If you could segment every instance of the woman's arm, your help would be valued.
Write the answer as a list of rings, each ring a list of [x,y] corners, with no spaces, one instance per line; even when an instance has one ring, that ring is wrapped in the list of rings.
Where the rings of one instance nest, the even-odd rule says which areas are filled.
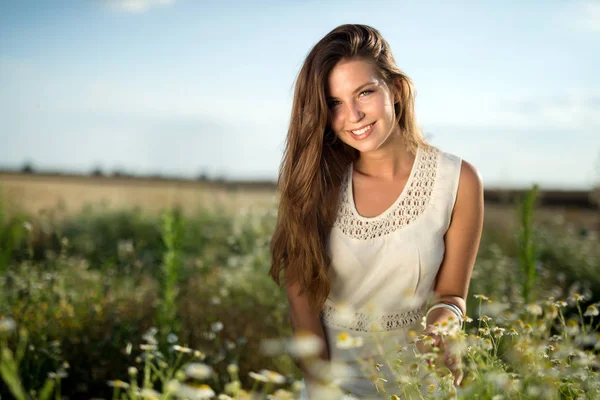
[[[455,304],[466,315],[466,300],[471,276],[478,250],[482,231],[484,210],[483,185],[477,170],[469,163],[462,161],[457,197],[454,206],[449,227],[444,237],[445,247],[445,255],[437,275],[434,289],[436,296],[436,300]],[[440,355],[454,376],[454,383],[457,387],[462,382],[463,376],[460,359],[453,353],[451,349],[447,349],[440,336],[433,334],[433,344],[419,344],[421,351],[430,351],[430,345],[442,347],[444,351]],[[430,336],[433,330],[432,325],[452,317],[456,318],[454,312],[446,308],[438,308],[431,311],[428,315],[424,332]]]
[[[445,245],[445,255],[437,275],[435,287],[436,298],[440,301],[452,303],[459,307],[466,316],[466,300],[471,276],[478,250],[482,231],[484,212],[483,184],[480,175],[473,165],[463,160],[460,175],[457,196],[453,210],[450,225],[444,237]],[[427,326],[446,319],[453,314],[450,310],[442,308],[431,311],[427,321]]]
[[[319,315],[312,312],[306,294],[300,294],[300,284],[296,282],[285,287],[289,303],[290,311],[290,321],[292,330],[295,334],[299,332],[308,332],[318,337],[322,342],[323,346],[319,358],[325,361],[329,361],[329,354],[324,330]],[[310,376],[309,371],[301,359],[296,359],[296,363],[306,376]]]

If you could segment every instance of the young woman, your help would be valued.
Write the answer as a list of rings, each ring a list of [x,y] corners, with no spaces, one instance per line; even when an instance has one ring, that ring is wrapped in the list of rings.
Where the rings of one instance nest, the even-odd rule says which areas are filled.
[[[355,353],[337,347],[336,338],[345,333],[360,339],[359,358],[377,362],[374,355],[387,352],[410,341],[409,331],[428,334],[439,344],[441,339],[433,333],[433,324],[453,318],[462,322],[470,279],[479,245],[483,220],[483,186],[477,170],[469,163],[426,142],[416,122],[414,111],[414,91],[412,82],[396,65],[389,46],[377,30],[365,25],[342,25],[330,32],[316,44],[307,57],[297,79],[288,134],[278,182],[280,198],[277,223],[271,244],[272,256],[271,275],[278,284],[285,286],[289,301],[291,326],[294,332],[308,331],[319,337],[325,345],[320,357],[324,360],[345,365],[337,380],[342,390],[364,398],[382,398],[381,391],[401,393],[388,364],[378,362],[376,373],[358,366]],[[307,365],[302,365],[310,398],[318,398],[312,391],[320,377],[310,373]],[[446,357],[445,362],[455,376],[455,385],[461,384],[462,374],[457,358]],[[426,327],[423,332],[422,321],[426,315]]]

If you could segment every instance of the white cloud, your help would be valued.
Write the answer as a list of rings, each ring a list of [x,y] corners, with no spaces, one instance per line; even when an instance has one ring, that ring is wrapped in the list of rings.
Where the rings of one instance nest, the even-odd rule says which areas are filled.
[[[577,3],[576,9],[571,12],[567,13],[567,17],[570,24],[576,29],[588,32],[595,32],[600,33],[600,1],[587,1],[585,2]]]
[[[492,93],[488,96],[480,94],[477,98],[462,97],[460,101],[452,103],[448,99],[437,104],[429,103],[418,113],[420,122],[426,125],[463,127],[468,128],[540,129],[556,129],[590,131],[600,129],[600,90],[569,89],[550,95],[538,95],[512,92],[510,97],[498,98],[496,93]]]
[[[103,0],[104,3],[111,8],[120,11],[137,13],[146,11],[150,8],[156,6],[165,5],[169,5],[173,4],[176,0]]]

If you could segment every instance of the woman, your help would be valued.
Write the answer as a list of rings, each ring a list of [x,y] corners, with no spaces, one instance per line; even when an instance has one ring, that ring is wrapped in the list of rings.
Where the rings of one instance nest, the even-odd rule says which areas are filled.
[[[483,188],[478,172],[471,164],[428,144],[417,125],[414,112],[414,90],[411,80],[397,67],[388,44],[376,29],[363,25],[343,25],[336,28],[319,41],[307,56],[296,82],[291,119],[278,182],[280,198],[277,223],[271,244],[272,256],[271,275],[278,284],[285,286],[289,301],[291,326],[294,332],[309,331],[321,339],[324,344],[320,359],[347,366],[337,377],[341,389],[363,398],[378,398],[398,392],[399,384],[392,379],[391,367],[373,357],[410,341],[409,331],[422,331],[422,319],[426,316],[425,333],[441,344],[434,330],[435,322],[463,319],[469,283],[479,244],[483,220]],[[310,398],[319,398],[315,391],[320,377],[302,363]],[[336,339],[349,335],[362,344],[357,354],[337,347]],[[453,373],[456,385],[460,384],[462,374],[457,358],[445,357],[444,361]],[[356,359],[357,355],[377,367],[377,371],[365,370]],[[425,308],[433,296],[436,303]]]

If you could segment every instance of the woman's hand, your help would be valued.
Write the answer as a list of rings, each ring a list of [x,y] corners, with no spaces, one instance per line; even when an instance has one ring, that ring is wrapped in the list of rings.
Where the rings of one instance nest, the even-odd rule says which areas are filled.
[[[431,326],[420,332],[429,338],[422,340],[418,340],[416,343],[418,350],[423,353],[433,352],[433,348],[439,348],[438,361],[441,362],[450,370],[454,377],[454,385],[458,386],[461,384],[464,374],[462,370],[462,364],[460,355],[453,351],[450,341],[444,340],[444,337],[434,332],[435,328]]]

